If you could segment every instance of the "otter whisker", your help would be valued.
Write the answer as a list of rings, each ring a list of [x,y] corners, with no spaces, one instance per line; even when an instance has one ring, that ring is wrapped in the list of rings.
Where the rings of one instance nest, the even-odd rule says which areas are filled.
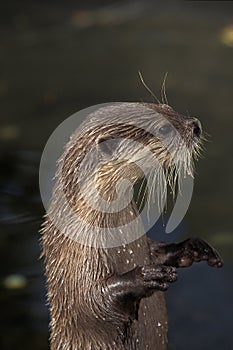
[[[141,211],[146,195],[147,191],[147,186],[145,186],[146,180],[148,180],[144,176],[141,182],[139,190],[137,194],[136,204],[137,204],[139,212]],[[141,191],[145,190],[144,191],[144,192]],[[139,201],[140,199],[140,203]]]
[[[169,72],[166,72],[164,77],[161,89],[161,95],[162,103],[164,104],[169,105],[166,93],[166,81],[168,73]]]
[[[146,89],[152,96],[156,100],[158,104],[162,104],[161,103],[160,101],[157,97],[148,86],[145,82],[143,78],[142,73],[139,71],[138,70],[139,77],[143,85]]]

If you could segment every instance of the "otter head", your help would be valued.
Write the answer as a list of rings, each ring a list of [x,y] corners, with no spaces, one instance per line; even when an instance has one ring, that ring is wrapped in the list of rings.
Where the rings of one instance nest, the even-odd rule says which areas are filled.
[[[197,118],[186,117],[178,113],[168,105],[163,105],[148,104],[137,106],[134,113],[131,111],[129,119],[126,114],[120,115],[117,121],[110,120],[106,130],[106,123],[102,128],[98,127],[98,135],[95,141],[100,166],[98,170],[97,178],[98,188],[101,188],[101,183],[104,178],[105,189],[108,183],[112,186],[122,179],[127,179],[133,184],[146,175],[150,173],[156,173],[159,168],[169,174],[169,171],[177,173],[182,171],[183,175],[189,174],[193,176],[193,159],[198,156],[201,146],[201,140],[202,130],[200,122]],[[137,113],[141,106],[143,110]],[[102,190],[102,195],[107,194]]]

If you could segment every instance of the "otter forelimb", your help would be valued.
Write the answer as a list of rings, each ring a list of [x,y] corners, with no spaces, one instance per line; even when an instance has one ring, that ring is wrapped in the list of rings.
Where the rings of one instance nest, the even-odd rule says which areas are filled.
[[[153,264],[151,265],[139,266],[121,275],[115,275],[110,277],[107,281],[107,289],[104,291],[107,292],[107,299],[112,301],[113,304],[117,306],[117,308],[124,312],[128,314],[133,318],[137,318],[136,311],[137,313],[137,304],[141,298],[149,296],[156,290],[164,291],[168,289],[168,284],[177,280],[177,275],[176,268],[167,266]]]
[[[161,264],[170,266],[179,267],[187,267],[193,264],[193,262],[207,261],[208,265],[215,267],[223,267],[223,261],[218,253],[213,247],[203,240],[198,238],[191,238],[178,243],[159,243],[155,241],[149,239],[149,245],[151,253],[152,259],[157,262],[159,260]]]

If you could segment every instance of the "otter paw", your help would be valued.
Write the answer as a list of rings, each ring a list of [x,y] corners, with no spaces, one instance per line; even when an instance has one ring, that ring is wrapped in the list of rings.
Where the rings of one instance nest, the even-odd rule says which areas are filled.
[[[138,278],[137,279],[137,283],[143,283],[143,287],[147,290],[150,291],[155,289],[164,291],[167,290],[169,283],[175,282],[177,279],[177,272],[175,267],[166,266],[162,265],[148,265],[140,267],[139,266],[137,273]]]
[[[183,256],[179,257],[179,266],[182,267],[190,266],[193,262],[207,261],[208,264],[213,267],[221,267],[223,266],[223,262],[220,256],[216,250],[213,247],[203,240],[198,238],[192,238],[194,239],[189,239],[183,242],[182,241],[183,249],[182,255]]]

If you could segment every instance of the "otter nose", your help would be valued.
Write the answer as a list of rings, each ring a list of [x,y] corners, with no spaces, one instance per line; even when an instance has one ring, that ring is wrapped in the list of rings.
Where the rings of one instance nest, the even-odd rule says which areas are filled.
[[[195,118],[193,118],[190,124],[191,124],[193,133],[194,136],[199,138],[200,137],[202,132],[202,128],[201,124],[199,120]]]

